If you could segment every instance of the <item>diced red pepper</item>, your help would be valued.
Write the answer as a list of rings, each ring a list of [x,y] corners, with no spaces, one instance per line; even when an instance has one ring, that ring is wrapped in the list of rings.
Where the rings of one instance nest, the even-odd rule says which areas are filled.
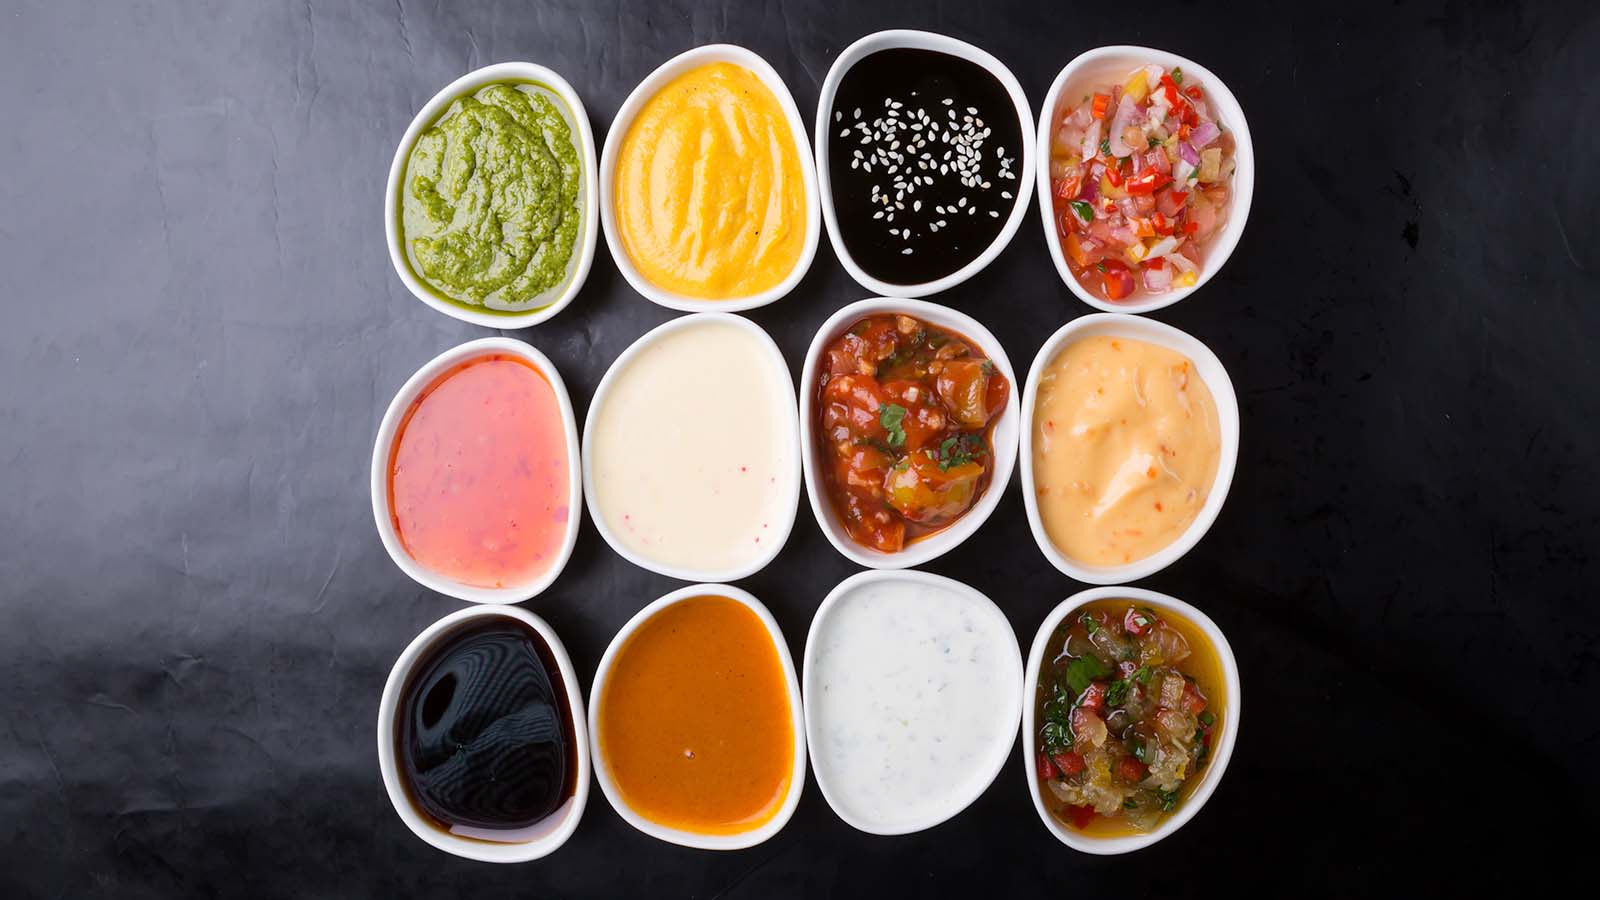
[[[1108,300],[1119,300],[1131,295],[1135,287],[1135,281],[1131,272],[1125,264],[1115,260],[1106,260],[1100,263],[1103,287]]]
[[[1177,107],[1181,101],[1180,100],[1179,90],[1176,84],[1169,74],[1163,74],[1160,79],[1162,85],[1170,106]]]
[[[1191,220],[1184,223],[1182,230],[1187,235],[1192,235],[1198,232],[1199,226],[1197,222]]]
[[[1154,230],[1157,235],[1167,236],[1173,234],[1174,226],[1161,212],[1157,211],[1151,216],[1151,223]]]
[[[1140,174],[1127,180],[1126,189],[1130,194],[1152,195],[1157,190],[1172,182],[1172,176],[1148,169]]]
[[[1122,186],[1124,180],[1118,165],[1109,165],[1106,169],[1106,177],[1112,186],[1118,187]]]
[[[1090,683],[1079,700],[1079,705],[1103,715],[1107,690],[1105,682],[1095,681]]]
[[[1086,767],[1086,763],[1082,755],[1071,751],[1065,751],[1051,755],[1051,761],[1063,777],[1070,777],[1083,771]]]
[[[1195,99],[1201,99],[1203,94],[1201,87],[1198,85],[1192,85],[1184,89],[1184,93],[1189,97]]]
[[[1128,782],[1137,782],[1143,780],[1147,772],[1147,767],[1132,756],[1124,756],[1117,762],[1115,770],[1117,776]]]
[[[1082,172],[1080,168],[1069,177],[1055,180],[1052,183],[1053,193],[1062,200],[1069,200],[1076,199],[1081,190],[1082,178]]]
[[[1186,681],[1180,705],[1183,711],[1191,715],[1197,715],[1205,710],[1208,701],[1195,685]]]
[[[1049,756],[1043,752],[1038,753],[1038,761],[1039,777],[1043,780],[1049,780],[1054,778],[1058,771],[1055,767]]]
[[[1092,807],[1068,805],[1063,809],[1074,828],[1081,829],[1085,828],[1092,822],[1096,815]]]
[[[1110,98],[1108,94],[1095,93],[1092,98],[1091,116],[1095,120],[1101,120],[1105,119],[1108,110]]]

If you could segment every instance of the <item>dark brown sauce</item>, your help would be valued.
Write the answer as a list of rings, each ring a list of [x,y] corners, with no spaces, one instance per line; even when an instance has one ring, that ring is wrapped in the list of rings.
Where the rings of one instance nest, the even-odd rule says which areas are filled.
[[[418,661],[401,695],[396,717],[396,755],[405,788],[415,808],[442,831],[453,832],[459,827],[510,832],[531,827],[560,810],[575,793],[578,767],[573,716],[558,666],[541,636],[523,622],[502,615],[473,620],[440,636]]]

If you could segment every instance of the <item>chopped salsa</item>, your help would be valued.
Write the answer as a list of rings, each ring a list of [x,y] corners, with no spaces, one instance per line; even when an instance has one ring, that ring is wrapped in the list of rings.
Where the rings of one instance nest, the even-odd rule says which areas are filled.
[[[1224,708],[1220,663],[1214,648],[1196,626],[1173,613],[1126,600],[1089,603],[1063,620],[1051,640],[1058,654],[1044,663],[1036,698],[1036,766],[1044,804],[1058,820],[1079,831],[1106,836],[1148,832],[1185,799],[1209,760]]]
[[[1076,105],[1062,110],[1050,146],[1049,172],[1055,225],[1069,266],[1085,289],[1108,300],[1125,301],[1197,284],[1205,246],[1223,227],[1228,215],[1235,158],[1235,137],[1215,120],[1205,88],[1178,68],[1149,65],[1134,70],[1121,83],[1098,86],[1083,94]]]
[[[988,486],[992,469],[991,431],[1008,399],[1009,382],[979,348],[961,336],[906,315],[884,314],[861,318],[827,348],[818,391],[819,442],[829,497],[852,539],[862,546],[888,553],[897,552],[912,540],[946,527],[964,515]]]

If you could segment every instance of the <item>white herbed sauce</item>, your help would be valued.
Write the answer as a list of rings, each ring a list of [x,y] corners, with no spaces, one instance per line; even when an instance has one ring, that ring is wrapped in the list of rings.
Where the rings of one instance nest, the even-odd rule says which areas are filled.
[[[635,555],[675,568],[709,571],[733,569],[753,563],[786,539],[798,490],[793,432],[796,416],[791,380],[770,345],[751,331],[721,320],[693,323],[650,339],[616,374],[598,408],[591,410],[592,442],[587,449],[593,480],[591,514],[604,521],[612,536]]]
[[[813,764],[826,795],[840,815],[865,830],[892,834],[931,826],[959,812],[991,782],[1015,740],[1020,715],[1021,661],[1014,631],[992,602],[908,574],[881,581],[868,581],[838,597],[816,625],[807,656],[805,700]]]

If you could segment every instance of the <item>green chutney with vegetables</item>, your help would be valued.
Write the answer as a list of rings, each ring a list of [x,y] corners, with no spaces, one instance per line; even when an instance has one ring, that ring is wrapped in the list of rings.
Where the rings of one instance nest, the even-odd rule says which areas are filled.
[[[421,132],[410,152],[401,186],[400,238],[413,273],[438,295],[463,306],[493,312],[524,312],[547,305],[556,297],[544,297],[567,278],[581,224],[581,160],[573,139],[573,127],[556,98],[538,84],[495,83],[455,101],[440,118]]]

